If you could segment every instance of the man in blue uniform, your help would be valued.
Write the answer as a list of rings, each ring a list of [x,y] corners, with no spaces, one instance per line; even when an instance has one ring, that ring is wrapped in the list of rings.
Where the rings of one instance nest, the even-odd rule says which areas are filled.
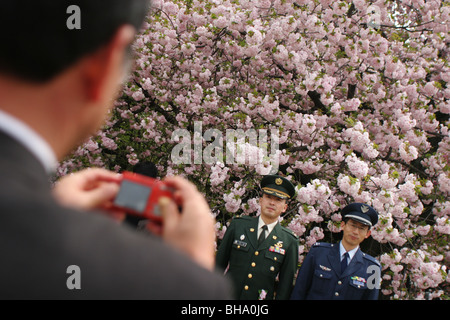
[[[216,257],[216,266],[225,271],[228,265],[227,276],[231,279],[234,286],[234,298],[244,300],[255,300],[263,296],[267,299],[289,299],[292,290],[295,272],[297,271],[298,255],[298,238],[288,229],[280,225],[278,218],[287,208],[287,201],[295,195],[295,189],[291,182],[283,177],[276,175],[269,175],[262,178],[261,185],[263,194],[260,199],[261,213],[260,217],[241,216],[233,219],[219,247]]]
[[[305,259],[299,271],[295,286],[291,296],[291,300],[319,300],[323,299],[328,300],[336,299],[347,300],[374,300],[378,299],[381,271],[379,262],[374,258],[360,250],[359,244],[371,234],[370,228],[378,222],[378,214],[371,206],[361,203],[352,203],[345,207],[341,212],[343,219],[341,226],[343,237],[340,243],[336,244],[324,243],[318,243],[314,244]]]

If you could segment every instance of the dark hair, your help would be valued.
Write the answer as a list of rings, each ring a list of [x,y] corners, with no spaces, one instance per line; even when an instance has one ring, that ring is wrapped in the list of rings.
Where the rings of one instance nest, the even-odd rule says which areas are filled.
[[[105,1],[97,0],[0,0],[0,73],[14,76],[26,80],[36,82],[46,82],[63,71],[88,54],[93,52],[108,42],[121,25],[130,24],[139,30],[148,11],[150,0],[109,0]],[[78,6],[80,15],[80,29],[72,29],[68,27],[68,22],[74,12],[67,9],[72,5]]]
[[[156,178],[158,175],[158,170],[156,166],[156,165],[151,162],[147,162],[143,161],[145,162],[140,162],[133,167],[133,172],[148,176],[149,177]]]

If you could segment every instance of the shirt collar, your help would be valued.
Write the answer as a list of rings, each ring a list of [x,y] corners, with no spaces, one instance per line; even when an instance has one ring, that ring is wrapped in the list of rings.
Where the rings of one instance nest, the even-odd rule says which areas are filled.
[[[359,246],[357,246],[357,247],[349,251],[348,252],[349,256],[349,260],[351,260],[354,256],[359,248]],[[339,246],[340,252],[340,257],[342,258],[346,251],[341,241]]]
[[[278,220],[270,224],[267,224],[268,230],[267,229],[267,234],[270,234],[273,229],[278,222]],[[261,216],[259,216],[258,221],[258,231],[265,225],[264,221],[263,221]]]
[[[44,167],[49,174],[55,171],[58,162],[55,153],[48,143],[40,135],[19,119],[9,114],[2,110],[0,110],[0,130],[12,137],[23,145],[35,156]]]

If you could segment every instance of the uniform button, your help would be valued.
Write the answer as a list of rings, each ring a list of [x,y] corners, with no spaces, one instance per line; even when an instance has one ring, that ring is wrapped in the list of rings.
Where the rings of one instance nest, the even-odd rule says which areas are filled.
[[[238,245],[237,247],[239,250],[240,246],[240,245]]]
[[[252,273],[248,274],[248,278],[251,279],[252,278],[252,274],[250,274]]]
[[[277,261],[277,257],[274,257],[274,260]]]
[[[251,264],[252,267],[255,267],[256,265],[255,261],[254,263],[253,261]]]
[[[275,270],[274,266],[271,266],[270,269],[270,271],[274,271]]]
[[[256,252],[254,253],[257,257],[259,255],[259,251],[255,251]]]
[[[338,281],[338,285],[341,285],[343,283],[340,281]]]
[[[335,296],[339,296],[339,293],[337,292],[335,292]]]
[[[249,289],[248,285],[245,285],[244,288],[244,290],[248,290]]]
[[[320,277],[323,277],[323,274],[320,274]]]

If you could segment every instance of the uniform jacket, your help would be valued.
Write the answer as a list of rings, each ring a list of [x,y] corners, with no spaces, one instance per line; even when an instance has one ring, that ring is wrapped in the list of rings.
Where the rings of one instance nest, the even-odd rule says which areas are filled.
[[[291,298],[297,300],[330,300],[334,299],[347,300],[377,300],[379,289],[374,288],[370,290],[371,284],[375,284],[374,276],[380,276],[380,265],[377,260],[358,249],[353,258],[342,274],[340,270],[340,261],[339,244],[317,243],[313,245],[301,266]],[[373,268],[378,268],[376,273]]]
[[[218,250],[216,258],[217,266],[223,270],[229,265],[227,276],[231,278],[234,285],[235,298],[246,300],[255,300],[259,298],[262,289],[267,293],[266,299],[273,299],[276,291],[275,299],[289,299],[293,284],[293,278],[297,269],[298,255],[298,239],[291,231],[277,223],[272,231],[259,247],[257,237],[258,217],[243,216],[234,218],[226,232]],[[276,285],[277,275],[279,280]]]
[[[31,153],[20,144],[8,136],[0,132],[0,235],[0,299],[224,299],[231,298],[231,290],[221,274],[214,274],[202,268],[163,242],[159,237],[146,235],[119,224],[103,214],[91,212],[81,212],[61,207],[52,197],[49,179],[40,163]],[[80,283],[79,288],[72,286]]]

